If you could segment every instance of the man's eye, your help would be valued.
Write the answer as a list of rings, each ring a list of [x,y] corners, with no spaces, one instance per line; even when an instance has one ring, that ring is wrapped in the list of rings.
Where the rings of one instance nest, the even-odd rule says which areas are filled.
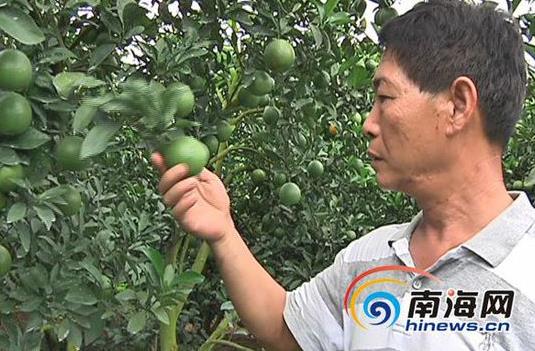
[[[390,99],[392,99],[392,97],[384,95],[377,95],[377,99],[380,101],[384,101]]]

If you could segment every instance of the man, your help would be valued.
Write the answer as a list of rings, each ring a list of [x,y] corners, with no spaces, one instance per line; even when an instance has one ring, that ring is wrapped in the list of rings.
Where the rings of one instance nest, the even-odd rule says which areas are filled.
[[[163,174],[159,187],[164,199],[184,229],[209,242],[236,310],[249,330],[271,350],[490,350],[535,350],[535,287],[529,270],[535,263],[535,211],[524,192],[507,192],[502,175],[501,156],[519,118],[526,89],[526,72],[522,40],[517,28],[504,15],[484,7],[474,7],[461,2],[440,0],[421,5],[385,25],[379,37],[386,50],[374,78],[376,97],[373,108],[364,125],[364,132],[370,139],[369,153],[381,188],[405,192],[415,199],[422,211],[409,223],[384,226],[355,241],[337,255],[332,265],[293,292],[286,292],[256,261],[236,230],[229,211],[229,199],[221,181],[206,169],[197,177],[186,178],[187,168],[183,164],[166,171],[160,155],[153,155],[153,162]],[[401,311],[390,326],[371,323],[387,310],[382,304],[369,309],[370,303],[363,294],[347,303],[349,296],[359,295],[347,288],[355,278],[377,267],[384,267],[394,271],[379,275],[379,280],[368,280],[369,293],[392,294],[391,305]],[[447,321],[476,321],[472,329],[422,329],[421,321],[430,321],[438,316]],[[414,292],[428,294],[433,291],[441,295],[417,308]],[[486,329],[496,320],[509,322],[509,330]],[[430,302],[441,304],[435,311]]]

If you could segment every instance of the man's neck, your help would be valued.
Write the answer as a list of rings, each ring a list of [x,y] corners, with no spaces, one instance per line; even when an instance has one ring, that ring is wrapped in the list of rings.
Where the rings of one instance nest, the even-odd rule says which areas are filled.
[[[501,180],[491,183],[475,184],[471,187],[463,187],[463,191],[444,193],[440,196],[436,196],[431,200],[418,202],[419,206],[423,211],[423,216],[413,233],[410,244],[410,250],[417,267],[422,268],[427,268],[449,250],[456,247],[469,240],[503,212],[513,201]]]

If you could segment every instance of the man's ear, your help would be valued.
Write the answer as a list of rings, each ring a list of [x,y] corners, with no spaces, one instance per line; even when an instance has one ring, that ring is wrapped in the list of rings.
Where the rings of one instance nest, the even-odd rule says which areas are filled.
[[[450,116],[447,121],[447,126],[446,133],[451,136],[466,128],[467,124],[471,122],[478,108],[478,93],[474,82],[468,77],[463,76],[457,78],[451,85],[449,90],[450,94],[450,99],[453,109]]]

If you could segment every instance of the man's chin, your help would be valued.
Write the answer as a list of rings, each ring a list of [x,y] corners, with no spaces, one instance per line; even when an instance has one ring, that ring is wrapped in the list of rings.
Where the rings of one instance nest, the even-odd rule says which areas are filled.
[[[386,191],[400,191],[400,190],[396,183],[391,180],[381,177],[381,173],[377,173],[376,176],[376,181],[380,189]]]

